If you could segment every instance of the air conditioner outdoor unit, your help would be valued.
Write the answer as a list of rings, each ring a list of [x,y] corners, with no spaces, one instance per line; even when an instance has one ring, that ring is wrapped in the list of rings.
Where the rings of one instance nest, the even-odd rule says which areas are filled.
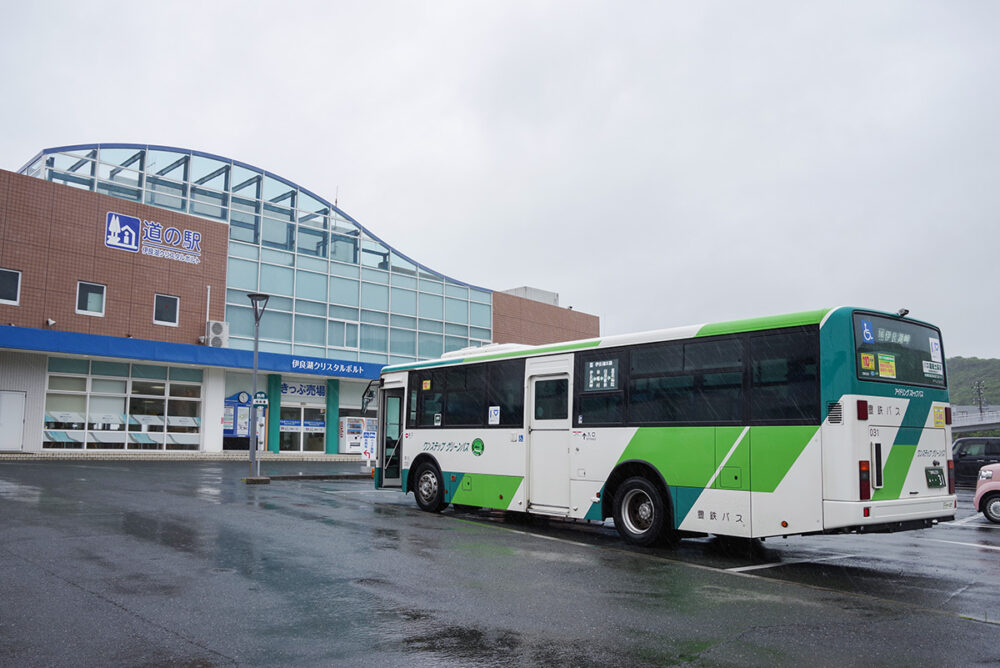
[[[206,331],[205,345],[212,347],[228,347],[229,343],[229,323],[224,321],[210,321],[207,321]]]

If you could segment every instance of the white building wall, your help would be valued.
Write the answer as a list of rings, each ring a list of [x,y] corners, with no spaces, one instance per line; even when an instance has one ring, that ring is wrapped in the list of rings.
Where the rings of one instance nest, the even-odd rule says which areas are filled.
[[[0,390],[21,391],[25,393],[24,429],[22,451],[29,452],[40,452],[43,434],[47,357],[43,355],[30,354],[18,352],[0,352]]]

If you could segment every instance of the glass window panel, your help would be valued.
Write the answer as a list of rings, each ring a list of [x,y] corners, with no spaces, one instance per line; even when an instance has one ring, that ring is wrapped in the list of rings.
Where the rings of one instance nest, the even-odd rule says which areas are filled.
[[[388,341],[388,329],[385,327],[365,324],[360,326],[360,349],[364,351],[379,352],[386,352]]]
[[[361,321],[364,322],[374,324],[379,324],[383,325],[388,324],[388,315],[383,312],[379,312],[363,310],[361,312]]]
[[[331,276],[329,280],[329,301],[340,304],[359,306],[359,282],[355,280]]]
[[[755,421],[819,423],[818,333],[813,330],[785,332],[751,337],[750,342],[751,372],[751,394],[750,401],[751,419]]]
[[[393,328],[390,332],[390,352],[394,354],[416,356],[416,332],[408,330],[398,329]]]
[[[470,324],[480,327],[487,328],[491,327],[491,306],[478,303],[470,302]]]
[[[179,398],[200,398],[201,394],[201,386],[196,384],[190,384],[171,382],[169,392],[169,396]]]
[[[524,376],[525,364],[523,360],[510,360],[487,365],[487,402],[489,406],[500,406],[500,426],[523,426],[524,394]]]
[[[408,315],[417,315],[417,293],[412,291],[398,288],[391,288],[391,303],[393,312]]]
[[[329,272],[331,275],[335,275],[353,278],[358,278],[359,274],[359,267],[355,265],[347,265],[337,262],[331,262],[329,266]]]
[[[238,193],[248,198],[259,199],[260,195],[262,175],[259,172],[234,164],[232,168],[231,184],[233,194]]]
[[[296,313],[300,313],[314,315],[326,316],[327,311],[327,307],[325,303],[306,301],[297,299],[295,302],[295,309]],[[324,288],[325,286],[325,276],[324,278]]]
[[[303,255],[298,255],[296,258],[296,268],[319,272],[325,275],[328,275],[328,264],[326,260],[322,258]]]
[[[444,342],[444,352],[450,352],[464,348],[469,346],[468,339],[450,336],[446,336]]]
[[[482,303],[489,305],[493,304],[492,303],[492,297],[491,293],[474,289],[470,289],[470,299],[475,302]]]
[[[142,177],[140,172],[113,165],[99,164],[97,172],[98,179],[135,188],[142,186]]]
[[[238,260],[235,258],[229,258],[228,275],[226,282],[230,287],[253,291],[257,291],[257,271],[258,263],[245,260]]]
[[[415,290],[417,286],[417,282],[416,279],[408,276],[393,274],[391,277],[391,285],[402,288],[406,288]]]
[[[392,271],[404,274],[412,275],[416,275],[416,266],[411,262],[398,255],[398,254],[394,252],[390,254],[391,260]]]
[[[445,286],[445,292],[447,296],[465,299],[468,299],[468,287],[451,284]]]
[[[294,207],[296,190],[293,186],[271,176],[265,175],[263,184],[262,199],[272,202],[280,202],[285,206]]]
[[[295,256],[293,253],[265,248],[261,248],[261,261],[282,266],[295,266]]]
[[[90,429],[101,430],[124,430],[126,414],[126,396],[91,396],[89,403],[87,421]]]
[[[469,304],[467,301],[450,298],[445,298],[445,319],[452,322],[468,324],[468,308]]]
[[[491,331],[487,329],[482,329],[471,327],[469,333],[470,337],[479,339],[488,340],[491,338]]]
[[[169,376],[172,381],[184,381],[201,383],[203,379],[203,372],[201,369],[187,368],[171,367],[169,371]],[[196,397],[201,395],[192,395]]]
[[[332,248],[330,254],[331,259],[335,259],[339,261],[354,264],[358,264],[358,239],[339,235],[331,235]]]
[[[133,379],[132,383],[131,392],[133,394],[150,395],[161,396],[165,394],[166,384],[165,382],[150,381]]]
[[[121,377],[129,377],[129,365],[125,363],[95,361],[91,363],[91,372],[95,375]]]
[[[86,175],[93,176],[95,172],[95,164],[93,160],[86,159],[72,155],[62,154],[52,154],[46,158],[46,162],[47,166],[56,168],[61,171],[65,171],[81,175]]]
[[[458,325],[450,323],[445,323],[445,333],[447,334],[465,337],[469,336],[468,327],[464,325]]]
[[[295,321],[295,335],[294,342],[299,343],[317,345],[326,345],[326,322],[325,318],[318,318],[307,316],[296,316]]]
[[[188,155],[180,153],[160,150],[149,150],[146,155],[145,168],[148,175],[168,176],[173,179],[183,181],[187,179]]]
[[[259,260],[260,251],[259,247],[240,243],[231,243],[229,245],[229,250],[228,252],[230,256],[254,260]]]
[[[537,381],[534,385],[534,414],[536,419],[564,419],[568,417],[568,380],[564,379]]]
[[[179,321],[179,298],[172,296],[156,294],[154,297],[154,323],[160,324],[177,325]]]
[[[387,248],[381,244],[377,242],[369,240],[362,241],[361,256],[361,265],[384,270],[388,270],[389,266],[389,252]]]
[[[234,209],[230,214],[230,239],[254,244],[259,243],[259,216],[249,213],[238,211]]]
[[[294,224],[270,219],[264,217],[262,225],[262,245],[274,248],[289,250],[294,249],[295,228]]]
[[[220,191],[228,191],[229,181],[228,183],[230,167],[228,163],[198,155],[192,155],[190,163],[190,181],[194,184]]]
[[[318,257],[326,257],[327,247],[327,234],[322,230],[315,230],[310,227],[304,227],[299,224],[299,252]]]
[[[437,320],[443,319],[443,301],[442,297],[421,293],[419,295],[419,315],[423,318],[429,318]]]
[[[443,284],[437,281],[432,281],[421,279],[419,285],[421,291],[436,294],[443,294]]]
[[[285,206],[265,201],[263,204],[263,212],[266,217],[278,220],[282,222],[295,222],[294,210]]]
[[[84,359],[78,359],[55,357],[48,358],[48,371],[53,372],[57,372],[83,374],[87,374],[89,370],[89,362]]]
[[[226,320],[230,325],[230,336],[253,336],[254,332],[254,326],[253,313],[251,308],[226,305]]]
[[[267,306],[267,310],[272,310],[293,311],[293,300],[289,298],[276,296],[272,295],[269,300]]]
[[[292,322],[292,315],[288,313],[279,312],[269,309],[264,312],[260,322],[260,337],[285,341],[291,340]]]
[[[411,329],[417,329],[417,319],[410,317],[393,314],[391,316],[391,324],[395,327],[401,327]]]
[[[362,268],[362,279],[371,282],[387,285],[389,281],[389,275],[387,272],[366,268]]]
[[[328,321],[328,346],[344,346],[345,334],[345,323],[337,321]]]
[[[86,378],[79,377],[50,376],[48,385],[49,389],[56,390],[75,391],[82,392],[86,392]]]
[[[388,364],[388,355],[362,352],[358,354],[359,361],[377,364]]]
[[[294,271],[286,267],[280,267],[272,265],[262,264],[260,267],[261,276],[260,281],[260,289],[264,292],[271,294],[289,295],[293,294]]]
[[[143,150],[132,147],[130,148],[100,148],[99,155],[100,161],[111,165],[129,167],[136,170],[143,170]]]
[[[359,325],[348,323],[345,326],[345,347],[352,348],[358,347],[358,331]]]
[[[197,187],[192,187],[190,209],[190,213],[220,220],[226,220],[228,213],[228,196],[223,193],[218,193],[210,191]]]
[[[738,339],[724,339],[687,343],[684,347],[685,355],[684,370],[693,371],[708,369],[742,367],[743,345],[742,341]]]
[[[79,282],[78,286],[76,312],[91,315],[104,315],[104,304],[105,286],[97,284],[83,282]]]
[[[330,305],[329,310],[329,316],[332,317],[341,319],[358,321],[359,317],[359,312],[358,308],[354,308]]]
[[[371,284],[369,283],[361,283],[361,306],[364,308],[388,311],[389,288],[385,286]]]
[[[132,378],[164,380],[167,378],[167,367],[163,366],[146,365],[132,364]]]
[[[113,184],[102,182],[98,182],[96,190],[100,193],[122,199],[133,201],[140,201],[141,197],[141,192],[138,188],[134,188],[117,184]],[[183,199],[168,206],[179,210],[183,210],[184,203]]]
[[[424,331],[441,333],[443,330],[443,323],[439,321],[429,320],[421,318],[418,322],[418,329]]]
[[[314,300],[326,301],[327,297],[327,283],[328,279],[326,275],[310,272],[296,271],[296,296]]]
[[[418,353],[421,358],[435,358],[440,357],[443,353],[443,336],[436,334],[431,334],[420,332],[418,335],[418,340],[419,348]]]

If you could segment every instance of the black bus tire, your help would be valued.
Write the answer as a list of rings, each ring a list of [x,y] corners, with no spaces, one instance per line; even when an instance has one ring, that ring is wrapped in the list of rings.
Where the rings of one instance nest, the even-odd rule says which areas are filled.
[[[644,477],[631,477],[624,481],[616,491],[613,507],[613,513],[616,529],[625,540],[633,545],[651,546],[659,543],[663,537],[666,519],[666,505],[658,487]]]
[[[421,509],[428,512],[439,512],[447,505],[444,500],[444,486],[440,472],[432,463],[425,461],[418,468],[414,475],[414,494],[416,502]]]

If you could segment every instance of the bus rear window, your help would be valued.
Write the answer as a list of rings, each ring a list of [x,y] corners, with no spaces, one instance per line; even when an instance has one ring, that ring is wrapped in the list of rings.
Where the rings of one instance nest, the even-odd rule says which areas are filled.
[[[943,352],[940,333],[937,329],[910,321],[863,313],[854,313],[854,322],[857,374],[859,379],[888,382],[898,384],[912,384],[942,388],[946,386]]]

